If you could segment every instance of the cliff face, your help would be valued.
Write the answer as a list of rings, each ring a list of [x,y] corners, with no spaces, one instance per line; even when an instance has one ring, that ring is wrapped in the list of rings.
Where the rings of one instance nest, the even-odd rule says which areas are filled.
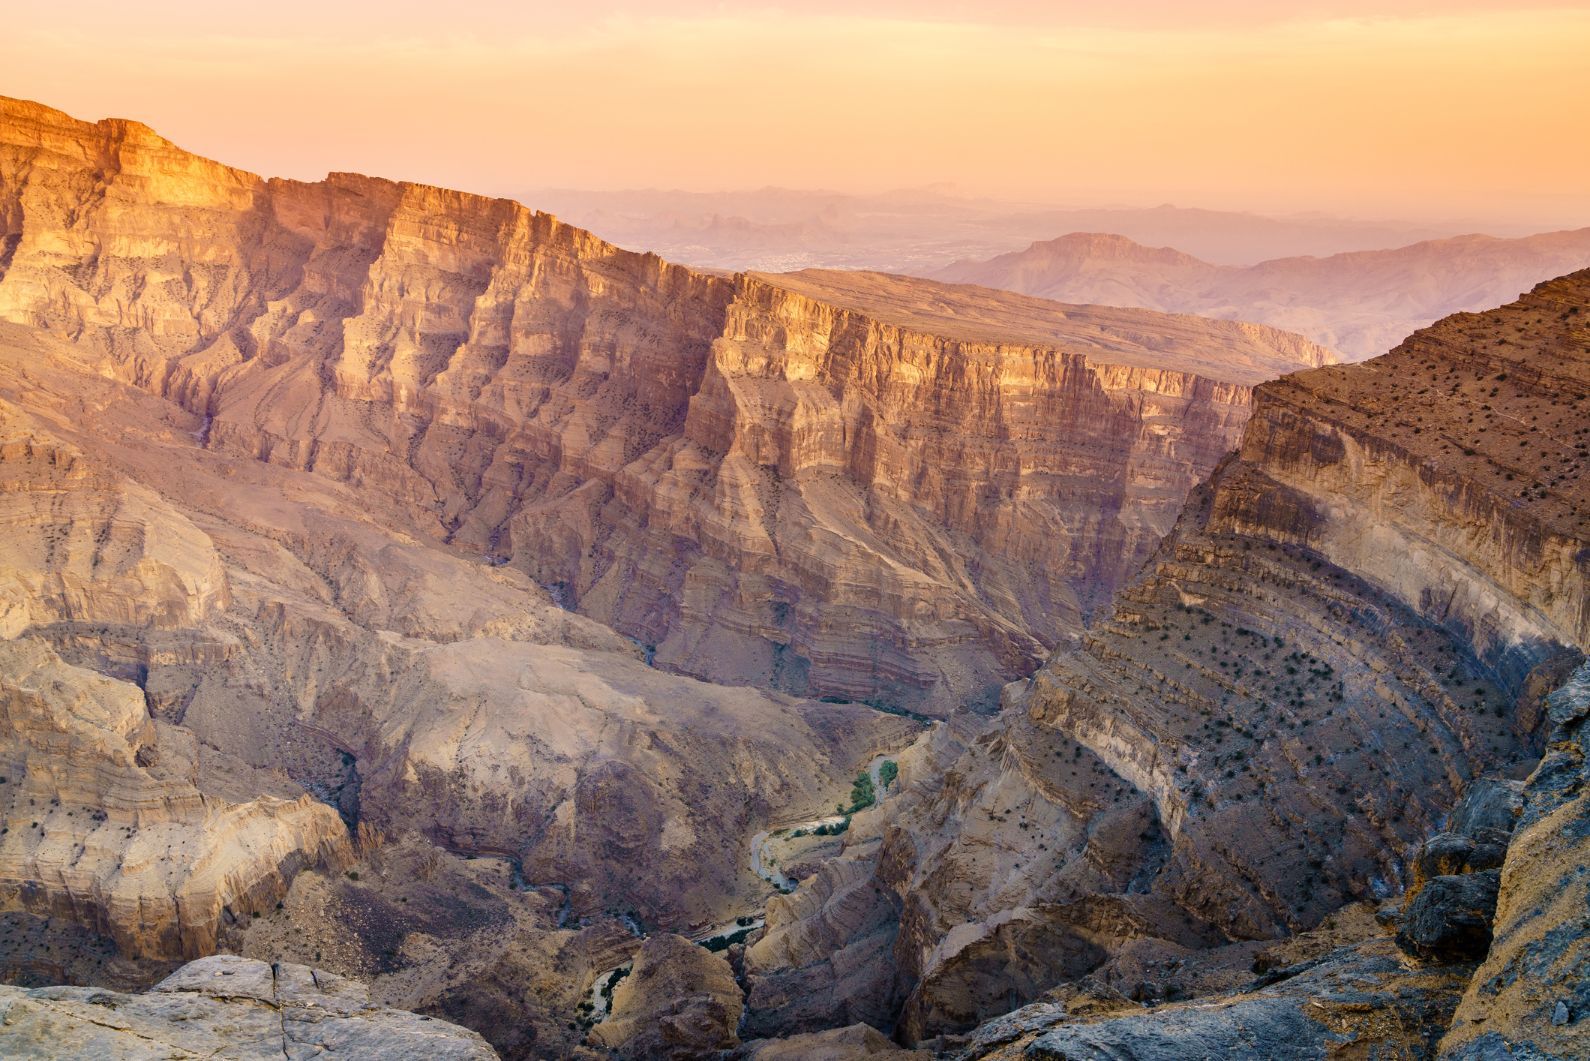
[[[1187,491],[1237,439],[1253,383],[1327,358],[1309,342],[1268,328],[1014,299],[968,300],[953,289],[889,278],[707,276],[624,250],[514,203],[342,174],[317,184],[264,180],[185,153],[134,122],[81,123],[39,106],[4,100],[0,139],[0,317],[65,336],[103,357],[105,370],[201,415],[206,446],[379,489],[433,515],[448,541],[514,564],[588,615],[654,648],[658,663],[703,677],[940,711],[990,698],[1001,681],[1030,672],[1147,554]]]
[[[1080,231],[984,261],[962,261],[932,275],[946,280],[977,284],[1072,302],[1093,302],[1256,321],[1300,333],[1355,360],[1379,355],[1414,330],[1454,312],[1483,309],[1512,298],[1542,280],[1590,265],[1590,228],[1503,239],[1473,234],[1426,241],[1392,249],[1346,252],[1323,257],[1278,257],[1245,267],[1217,265],[1165,247],[1146,247],[1123,236]]]
[[[1347,901],[1394,895],[1407,881],[1404,852],[1438,828],[1466,784],[1488,770],[1525,772],[1544,739],[1542,696],[1590,643],[1590,426],[1590,272],[1546,283],[1509,307],[1446,319],[1368,364],[1310,370],[1259,388],[1241,447],[1194,495],[1152,561],[1074,650],[1058,652],[1030,681],[1007,687],[1004,714],[983,734],[940,733],[942,778],[892,807],[871,848],[857,839],[850,857],[872,867],[871,885],[888,895],[898,974],[854,994],[898,1002],[907,1036],[963,1029],[1058,981],[1075,978],[1140,937],[1196,948],[1213,939],[1265,938],[1308,928]],[[798,962],[753,947],[751,965],[765,999],[823,959],[824,909],[769,913],[770,933],[808,941]],[[1548,841],[1527,829],[1521,859]],[[787,1015],[776,1004],[762,1020],[773,1026]],[[1515,931],[1523,949],[1539,920]],[[1557,758],[1578,762],[1562,735]]]

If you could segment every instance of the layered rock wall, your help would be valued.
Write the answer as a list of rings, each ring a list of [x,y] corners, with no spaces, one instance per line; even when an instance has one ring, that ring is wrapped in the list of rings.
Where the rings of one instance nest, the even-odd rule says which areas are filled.
[[[945,711],[967,702],[989,704],[1001,682],[1029,672],[1146,557],[1190,486],[1237,440],[1252,384],[1327,356],[1301,338],[1261,327],[1027,300],[971,300],[927,281],[704,275],[623,249],[510,202],[338,173],[317,184],[262,179],[189,155],[135,122],[81,123],[37,105],[4,100],[0,106],[0,317],[67,337],[102,356],[104,370],[201,415],[206,446],[376,488],[434,516],[434,534],[525,569],[571,606],[651,646],[660,664],[706,678]]]

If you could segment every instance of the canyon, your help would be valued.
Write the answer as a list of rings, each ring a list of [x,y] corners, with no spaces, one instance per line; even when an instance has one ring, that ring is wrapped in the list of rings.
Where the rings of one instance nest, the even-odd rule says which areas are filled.
[[[1175,529],[1077,648],[1059,651],[1031,679],[1010,685],[998,718],[936,732],[930,771],[855,835],[814,886],[769,907],[766,935],[747,951],[750,1019],[775,1028],[897,1019],[903,1039],[983,1056],[1048,1057],[1183,1056],[1242,1038],[1249,1056],[1349,1056],[1385,1033],[1369,1025],[1397,1011],[1399,1026],[1424,1028],[1418,1056],[1488,1057],[1539,1044],[1544,1056],[1581,1057],[1586,918],[1570,897],[1582,890],[1583,671],[1575,678],[1590,632],[1590,271],[1551,281],[1494,312],[1453,315],[1365,365],[1319,368],[1259,386],[1241,446],[1193,493]],[[1501,783],[1521,792],[1518,840],[1485,838],[1499,933],[1479,979],[1474,968],[1491,939],[1455,958],[1417,942],[1433,915],[1416,905],[1430,875],[1448,895],[1465,896],[1464,859],[1417,850],[1473,850],[1478,840],[1445,837],[1459,806]],[[1407,965],[1367,911],[1402,929],[1440,983],[1398,983]],[[1369,975],[1386,994],[1299,1025],[1296,1008],[1344,1006],[1343,984]],[[1277,964],[1338,971],[1255,994],[1252,973]],[[858,971],[837,992],[816,992],[841,966]],[[1200,1023],[1211,1005],[1234,1007],[1228,1022]],[[1321,933],[1321,926],[1357,918],[1365,929]],[[1266,959],[1277,938],[1301,950]],[[1328,1048],[1316,1021],[1346,1037]]]
[[[982,285],[1071,302],[1132,306],[1259,322],[1298,332],[1354,361],[1381,354],[1411,332],[1455,312],[1486,309],[1511,300],[1541,281],[1590,266],[1590,228],[1502,238],[1478,234],[1455,235],[1386,249],[1345,250],[1323,256],[1279,256],[1252,264],[1214,264],[1169,246],[1149,246],[1110,232],[1076,232],[985,260],[964,260],[928,274],[942,280]]]
[[[199,1053],[243,1036],[272,1056],[321,1047],[468,1057],[1416,1057],[1581,1056],[1590,1012],[1584,849],[1590,696],[1590,270],[1550,280],[1501,308],[1449,316],[1364,364],[1340,365],[1327,345],[1260,323],[1092,305],[866,271],[712,274],[625,250],[515,202],[343,173],[314,184],[258,177],[187,153],[134,121],[81,122],[34,103],[0,100],[0,981],[0,1036],[43,1053],[56,1026],[77,1051]]]

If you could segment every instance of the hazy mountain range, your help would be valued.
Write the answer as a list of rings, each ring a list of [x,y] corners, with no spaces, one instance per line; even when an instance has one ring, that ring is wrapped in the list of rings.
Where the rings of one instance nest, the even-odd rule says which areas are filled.
[[[1279,216],[1174,206],[1074,208],[966,197],[935,189],[908,189],[872,195],[778,188],[714,193],[656,190],[606,191],[528,188],[516,197],[629,248],[652,250],[672,260],[701,267],[779,271],[807,268],[848,268],[924,274],[967,258],[983,258],[1021,249],[1036,239],[1069,232],[1110,232],[1153,246],[1169,245],[1217,264],[1247,265],[1278,257],[1390,248],[1477,231],[1516,237],[1540,230],[1473,219],[1436,223],[1362,220],[1318,214]]]
[[[1507,239],[1473,234],[1420,242],[1388,250],[1363,250],[1322,257],[1303,256],[1272,259],[1247,267],[1215,264],[1171,247],[1149,247],[1117,234],[1073,233],[984,261],[962,261],[935,273],[936,278],[1010,290],[1068,302],[1130,306],[1265,323],[1301,333],[1356,360],[1384,352],[1410,332],[1453,312],[1483,309],[1509,300],[1543,280],[1590,265],[1590,227]]]

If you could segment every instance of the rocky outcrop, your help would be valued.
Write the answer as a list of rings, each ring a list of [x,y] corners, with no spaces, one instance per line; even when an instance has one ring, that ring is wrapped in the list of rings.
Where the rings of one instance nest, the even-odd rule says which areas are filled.
[[[742,994],[726,959],[678,936],[664,934],[649,937],[637,953],[632,971],[614,988],[611,1015],[592,1030],[592,1040],[623,1058],[697,1058],[739,1045],[736,1031],[741,1014]]]
[[[901,1048],[875,1029],[862,1023],[841,1028],[792,1036],[784,1039],[752,1041],[732,1056],[745,1061],[858,1061],[862,1059],[877,1058],[887,1061],[924,1061],[931,1056],[928,1052]]]
[[[144,994],[125,994],[84,987],[54,987],[26,990],[0,985],[0,1027],[7,1057],[161,1059],[210,1057],[255,1058],[308,1057],[325,1053],[356,1057],[420,1057],[461,1061],[488,1061],[498,1056],[477,1034],[442,1021],[375,1005],[359,983],[305,966],[218,956],[192,961]]]
[[[1549,739],[1546,754],[1524,788],[1522,811],[1502,870],[1491,946],[1465,993],[1442,1047],[1441,1057],[1471,1061],[1499,1057],[1582,1057],[1590,1024],[1590,787],[1590,665],[1582,666],[1548,700]]]
[[[1483,315],[1459,315],[1412,337],[1390,355],[1359,366],[1322,368],[1259,387],[1240,451],[1199,488],[1151,562],[1075,650],[1058,652],[1030,681],[1009,686],[1002,716],[981,733],[943,729],[938,779],[888,809],[875,850],[851,846],[899,911],[894,951],[900,982],[875,987],[876,997],[901,997],[901,1032],[909,1039],[960,1030],[1038,994],[1039,985],[1078,977],[1136,940],[1157,939],[1196,949],[1224,939],[1264,939],[1307,928],[1347,901],[1394,895],[1411,881],[1405,853],[1436,832],[1473,779],[1503,769],[1519,777],[1540,743],[1540,689],[1589,643],[1590,435],[1582,413],[1590,401],[1590,272],[1546,283],[1518,302]],[[1466,870],[1494,864],[1499,838],[1476,826],[1459,856]],[[776,1028],[786,1013],[756,1014],[758,976],[775,984],[792,970],[758,967],[752,947],[751,1019]],[[790,925],[769,918],[769,935],[820,937],[826,912],[817,909]],[[1450,875],[1438,850],[1420,872]],[[1463,813],[1489,821],[1497,808]]]
[[[1471,234],[1425,241],[1394,249],[1353,251],[1322,257],[1279,257],[1248,266],[1217,265],[1167,247],[1147,247],[1121,235],[1079,231],[985,261],[961,261],[933,274],[940,279],[979,284],[1067,302],[1098,303],[1255,321],[1300,333],[1354,361],[1378,355],[1412,332],[1454,312],[1482,310],[1511,299],[1545,279],[1590,266],[1590,228],[1505,239]]]
[[[966,302],[941,285],[885,279],[703,275],[616,247],[515,203],[343,174],[317,184],[265,180],[188,154],[133,121],[80,122],[34,104],[0,100],[0,317],[69,337],[108,373],[174,401],[196,416],[205,447],[380,490],[431,518],[419,531],[524,570],[574,608],[650,646],[659,664],[704,678],[944,712],[968,702],[990,704],[1001,682],[1030,672],[1148,554],[1187,490],[1238,437],[1251,384],[1327,356],[1304,339],[1258,326],[1012,299]]]
[[[1222,1058],[1263,1061],[1280,1058],[1427,1057],[1450,1019],[1454,997],[1470,967],[1411,970],[1400,964],[1389,941],[1377,941],[1336,951],[1273,985],[1226,996],[1094,1019],[1068,1019],[1056,1010],[1034,1013],[1033,1027],[1014,1027],[1011,1041],[992,1049],[973,1049],[960,1056],[1008,1061],[1104,1061],[1124,1057],[1152,1061],[1178,1061],[1185,1058]]]
[[[381,838],[366,828],[359,860],[344,872],[301,872],[280,906],[231,925],[219,941],[224,951],[272,962],[307,964],[368,985],[371,999],[384,1006],[421,1013],[475,1029],[506,1059],[578,1057],[586,1029],[577,1020],[597,973],[628,962],[640,943],[626,926],[612,918],[593,918],[587,925],[572,914],[562,887],[525,881],[507,858],[467,857],[449,854],[415,834]]]
[[[352,856],[345,827],[334,811],[283,778],[259,772],[193,741],[189,734],[149,719],[139,688],[66,664],[36,639],[0,643],[0,887],[0,907],[71,920],[112,938],[125,955],[148,958],[193,957],[212,952],[223,923],[267,908],[282,897],[302,867],[345,864]]]
[[[1333,913],[1320,927],[1275,943],[1241,942],[1203,950],[1181,950],[1148,940],[1127,948],[1084,979],[1055,986],[1038,1001],[983,1024],[966,1036],[947,1036],[934,1042],[938,1055],[968,1061],[983,1059],[1050,1058],[1278,1058],[1430,1057],[1448,1023],[1473,964],[1409,966],[1377,922],[1370,904],[1355,904]]]
[[[1397,943],[1404,951],[1426,961],[1451,962],[1474,961],[1484,958],[1491,945],[1500,874],[1495,868],[1471,873],[1443,875],[1430,879],[1405,909]]]

